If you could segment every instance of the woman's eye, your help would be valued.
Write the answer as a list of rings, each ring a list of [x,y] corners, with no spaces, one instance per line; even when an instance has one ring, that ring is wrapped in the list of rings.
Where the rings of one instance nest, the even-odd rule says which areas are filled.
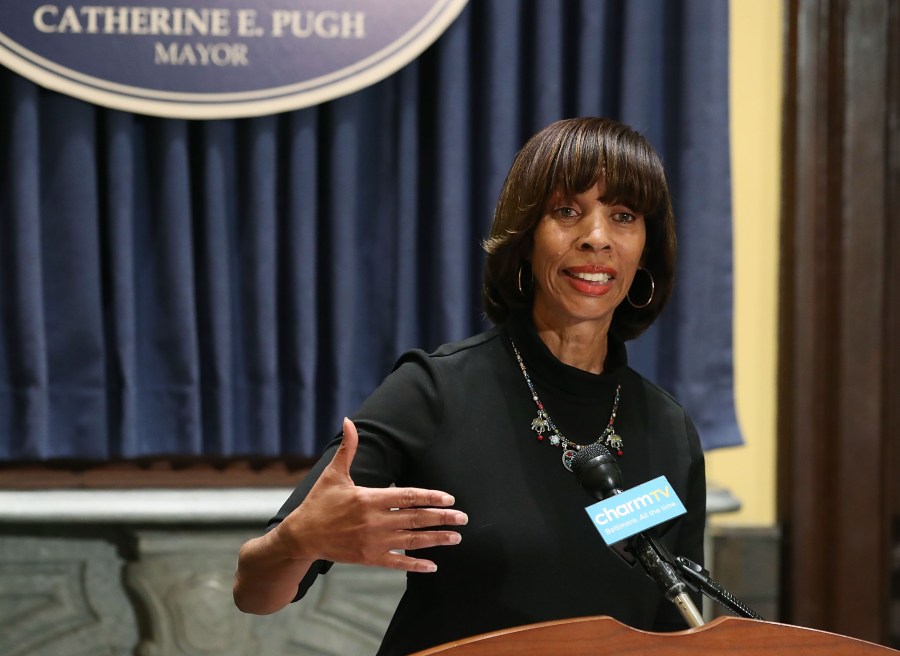
[[[615,220],[621,223],[630,223],[636,220],[636,216],[634,214],[627,212],[619,212],[614,215]]]
[[[573,218],[577,216],[577,212],[574,208],[565,206],[555,208],[553,213],[557,216],[563,218]]]

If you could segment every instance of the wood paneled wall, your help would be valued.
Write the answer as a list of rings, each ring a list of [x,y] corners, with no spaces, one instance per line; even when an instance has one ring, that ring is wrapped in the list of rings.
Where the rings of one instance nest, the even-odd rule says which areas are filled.
[[[900,201],[900,84],[898,80],[900,53],[900,0],[786,0],[783,192],[779,351],[778,512],[784,535],[782,620],[888,644],[890,640],[891,556],[894,538],[891,529],[900,511],[897,484],[900,472]]]

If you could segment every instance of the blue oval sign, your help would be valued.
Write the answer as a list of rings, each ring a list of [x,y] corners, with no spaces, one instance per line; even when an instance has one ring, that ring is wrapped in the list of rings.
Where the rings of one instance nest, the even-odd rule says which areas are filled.
[[[202,4],[162,0],[149,4],[125,3],[102,5],[86,2],[54,3],[38,0],[5,1],[0,17],[0,63],[43,86],[103,106],[139,113],[176,118],[205,119],[244,117],[287,111],[320,103],[376,83],[409,63],[437,39],[465,7],[467,0],[219,0]]]

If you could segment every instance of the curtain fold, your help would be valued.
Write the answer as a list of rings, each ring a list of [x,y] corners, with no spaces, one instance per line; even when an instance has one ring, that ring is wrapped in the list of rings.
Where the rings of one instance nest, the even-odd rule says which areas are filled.
[[[271,116],[227,121],[166,120],[100,108],[40,88],[3,68],[0,73],[0,461],[166,457],[312,456],[382,379],[401,351],[461,338],[486,327],[480,304],[482,251],[497,196],[516,151],[530,135],[555,119],[578,115],[605,115],[625,121],[646,135],[661,153],[670,176],[680,243],[676,292],[656,326],[629,347],[632,365],[683,401],[699,426],[706,448],[741,443],[733,406],[731,332],[732,284],[727,85],[727,3],[702,0],[478,0],[418,59],[375,86],[316,107]]]

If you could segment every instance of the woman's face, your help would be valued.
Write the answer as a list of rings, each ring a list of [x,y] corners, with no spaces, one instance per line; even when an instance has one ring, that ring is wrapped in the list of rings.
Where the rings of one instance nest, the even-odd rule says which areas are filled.
[[[615,309],[625,298],[640,263],[646,239],[645,218],[625,205],[609,205],[602,202],[603,188],[599,183],[582,193],[568,199],[560,194],[553,196],[535,230],[531,266],[534,277],[534,299],[533,312],[543,325],[560,328],[587,321],[598,322],[607,330]]]

